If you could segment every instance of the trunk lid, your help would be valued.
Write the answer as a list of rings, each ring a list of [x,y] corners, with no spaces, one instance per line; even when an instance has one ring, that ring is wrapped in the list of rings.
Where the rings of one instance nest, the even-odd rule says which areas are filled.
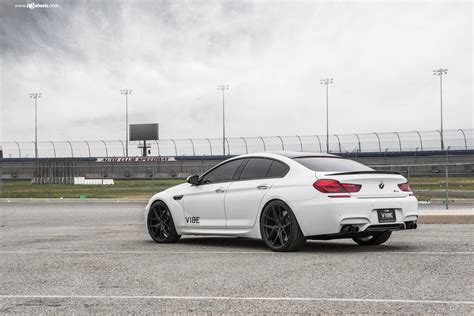
[[[357,184],[362,186],[359,192],[350,192],[351,196],[359,198],[389,198],[406,197],[410,193],[401,191],[397,184],[399,184],[407,182],[406,178],[397,173],[374,171],[358,171],[356,172],[316,172],[316,177],[319,179],[331,179],[339,181],[341,183]]]

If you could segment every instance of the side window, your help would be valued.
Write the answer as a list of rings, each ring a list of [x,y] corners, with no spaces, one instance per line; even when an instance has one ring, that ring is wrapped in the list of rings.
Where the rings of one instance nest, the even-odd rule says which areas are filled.
[[[208,173],[203,176],[202,180],[201,180],[203,184],[221,182],[227,182],[231,181],[235,173],[244,160],[245,159],[237,159],[239,160],[234,160],[224,164],[214,169]]]
[[[251,158],[248,162],[243,170],[241,175],[240,176],[240,180],[265,178],[266,175],[272,163],[272,160],[268,159],[260,158]]]
[[[290,168],[286,165],[282,163],[277,161],[273,161],[271,166],[267,173],[266,178],[279,178],[283,177],[288,173],[289,169]]]

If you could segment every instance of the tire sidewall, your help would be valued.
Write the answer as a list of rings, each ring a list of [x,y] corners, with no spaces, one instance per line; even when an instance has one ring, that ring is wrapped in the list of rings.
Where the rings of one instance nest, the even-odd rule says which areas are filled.
[[[158,243],[166,243],[173,242],[177,241],[180,237],[177,233],[176,231],[174,222],[172,214],[169,208],[166,204],[166,203],[160,200],[157,200],[151,205],[150,210],[148,213],[147,218],[147,228],[150,236],[153,240],[154,241]],[[153,208],[157,206],[159,204],[166,208],[171,218],[171,223],[170,232],[168,237],[162,240],[156,239],[155,234],[150,231],[150,229],[149,222],[151,213]]]
[[[260,230],[261,238],[270,249],[274,251],[289,251],[294,250],[299,247],[294,247],[295,240],[297,239],[302,235],[297,219],[289,205],[284,202],[280,200],[273,200],[265,205],[265,206],[261,213],[260,220]],[[288,242],[283,245],[284,246],[279,247],[275,247],[266,239],[266,235],[264,231],[263,222],[263,218],[265,214],[273,205],[279,205],[283,207],[288,211],[291,222],[291,224]]]

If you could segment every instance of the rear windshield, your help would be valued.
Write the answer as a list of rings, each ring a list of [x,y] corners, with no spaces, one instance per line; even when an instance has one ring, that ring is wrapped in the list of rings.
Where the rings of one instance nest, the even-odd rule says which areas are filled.
[[[295,161],[308,168],[314,171],[319,171],[323,172],[332,171],[336,172],[357,171],[370,171],[375,170],[355,161],[341,158],[317,157],[303,157],[301,158],[294,158]]]

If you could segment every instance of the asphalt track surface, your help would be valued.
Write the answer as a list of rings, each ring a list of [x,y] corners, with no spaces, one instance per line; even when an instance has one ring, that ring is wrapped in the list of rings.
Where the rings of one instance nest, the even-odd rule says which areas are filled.
[[[421,225],[417,231],[396,232],[385,245],[374,247],[361,247],[349,240],[308,242],[304,251],[293,253],[275,253],[268,250],[262,241],[219,237],[188,237],[175,244],[160,245],[151,241],[145,230],[142,203],[87,202],[1,202],[0,207],[0,313],[143,313],[147,312],[238,313],[392,313],[407,314],[430,313],[468,314],[474,313],[473,284],[473,225],[463,224]]]

